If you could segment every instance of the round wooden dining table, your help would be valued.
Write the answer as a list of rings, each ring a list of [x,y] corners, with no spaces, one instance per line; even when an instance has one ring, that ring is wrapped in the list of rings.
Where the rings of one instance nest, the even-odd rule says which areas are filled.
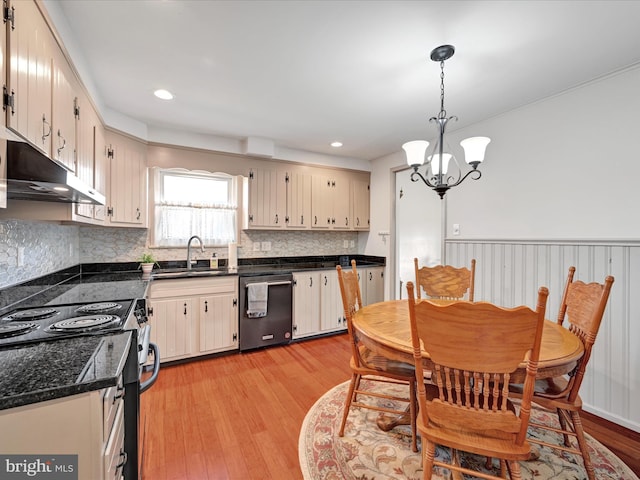
[[[355,332],[361,343],[379,355],[390,360],[394,360],[414,364],[410,327],[408,300],[391,300],[368,305],[357,311],[353,318],[353,325]],[[550,378],[571,372],[584,352],[583,343],[567,329],[550,320],[545,320],[542,338],[541,350],[538,364],[537,379]],[[522,368],[512,374],[512,383],[518,383],[524,382],[525,366],[523,363]],[[431,369],[428,351],[423,351],[423,361],[426,369]],[[423,300],[416,301],[430,301],[436,303],[451,303],[451,301]]]

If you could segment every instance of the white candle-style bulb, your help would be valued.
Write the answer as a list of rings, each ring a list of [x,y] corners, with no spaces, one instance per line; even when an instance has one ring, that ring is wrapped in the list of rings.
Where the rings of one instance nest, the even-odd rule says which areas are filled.
[[[435,154],[429,157],[429,158],[433,175],[438,175],[440,171],[440,161],[439,163],[440,154]],[[447,153],[443,153],[442,158],[443,174],[446,174],[448,169],[448,165],[452,155]]]
[[[476,165],[482,162],[484,159],[486,148],[491,140],[487,137],[470,137],[460,142],[460,144],[463,148],[465,152],[465,159],[466,163],[471,164],[475,163]]]
[[[419,140],[407,142],[401,146],[405,151],[408,165],[414,167],[418,167],[424,164],[425,158],[425,154],[426,150],[430,142]]]

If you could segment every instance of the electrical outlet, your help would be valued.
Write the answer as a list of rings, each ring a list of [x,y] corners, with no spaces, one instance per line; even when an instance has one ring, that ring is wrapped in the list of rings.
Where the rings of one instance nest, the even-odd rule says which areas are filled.
[[[261,249],[261,243],[259,242],[254,242],[253,245],[253,251],[260,251]]]
[[[23,247],[18,247],[17,252],[17,266],[20,267],[24,266],[24,262],[25,248]]]
[[[268,242],[262,242],[261,248],[262,246],[262,251],[270,251],[271,249],[271,242],[267,241]]]
[[[343,243],[343,248],[348,248],[349,246],[349,242],[348,240],[344,240]]]
[[[350,242],[350,247],[353,248],[355,247],[355,242],[356,241],[352,240]]]

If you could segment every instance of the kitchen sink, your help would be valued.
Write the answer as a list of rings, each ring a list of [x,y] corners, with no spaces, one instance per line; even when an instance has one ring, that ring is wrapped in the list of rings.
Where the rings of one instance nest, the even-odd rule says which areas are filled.
[[[153,279],[182,278],[201,277],[211,276],[228,275],[227,269],[221,270],[206,268],[194,268],[190,269],[184,268],[167,268],[165,269],[154,270],[151,275],[152,280]]]

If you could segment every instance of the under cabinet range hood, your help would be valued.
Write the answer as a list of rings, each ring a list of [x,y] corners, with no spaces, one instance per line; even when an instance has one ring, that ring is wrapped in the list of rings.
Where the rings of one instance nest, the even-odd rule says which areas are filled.
[[[106,200],[105,196],[86,184],[62,165],[50,159],[27,143],[19,141],[7,141],[7,199],[73,203],[79,203],[105,205]]]

